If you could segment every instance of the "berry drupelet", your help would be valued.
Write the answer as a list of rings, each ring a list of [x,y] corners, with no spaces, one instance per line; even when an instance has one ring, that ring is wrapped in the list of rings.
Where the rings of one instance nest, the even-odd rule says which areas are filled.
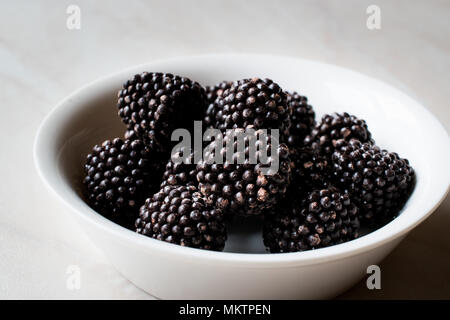
[[[92,208],[107,218],[129,228],[133,225],[140,207],[148,195],[157,190],[163,169],[162,160],[157,152],[148,147],[140,139],[130,140],[123,140],[118,137],[112,140],[106,140],[100,145],[96,145],[86,159],[84,184],[86,185],[88,201]]]
[[[135,131],[131,129],[127,129],[124,134],[124,138],[127,139],[132,139],[130,140],[138,139],[138,137],[135,132]]]
[[[138,137],[144,140],[145,143],[156,149],[163,151],[169,151],[172,144],[170,140],[173,129],[183,128],[190,129],[193,127],[193,120],[202,120],[205,107],[206,97],[204,89],[196,82],[194,82],[187,78],[174,75],[167,73],[152,73],[144,72],[135,76],[123,84],[123,89],[118,92],[118,113],[122,120],[127,126],[129,130],[134,130]]]
[[[389,152],[371,144],[353,140],[347,141],[343,140],[339,140],[335,143],[336,149],[332,157],[335,180],[339,186],[349,191],[352,197],[361,209],[361,222],[370,224],[374,222],[382,224],[391,220],[396,217],[408,198],[415,182],[415,174],[407,159],[400,158],[398,154]]]
[[[266,214],[264,223],[263,232],[264,244],[273,253],[295,252],[326,247],[348,241],[354,239],[358,236],[359,222],[358,217],[358,208],[351,200],[348,194],[342,193],[337,189],[333,187],[320,190],[314,190],[302,196],[295,193],[289,194],[287,198],[276,207],[276,212]]]
[[[140,208],[139,216],[136,221],[136,231],[141,234],[160,240],[189,247],[219,251],[223,250],[227,236],[226,229],[222,213],[219,209],[207,205],[204,199],[194,186],[166,186],[150,198],[146,200],[144,205]]]
[[[366,142],[373,143],[370,132],[365,121],[347,113],[334,113],[330,115],[328,113],[322,117],[321,122],[317,124],[310,134],[304,139],[304,144],[318,150],[323,154],[329,156],[334,152],[333,142],[340,139],[348,140],[353,139],[357,139],[364,143]]]

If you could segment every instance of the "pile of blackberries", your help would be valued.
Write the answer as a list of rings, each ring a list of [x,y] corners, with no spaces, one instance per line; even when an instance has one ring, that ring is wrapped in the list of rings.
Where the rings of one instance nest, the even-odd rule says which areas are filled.
[[[86,159],[84,179],[86,198],[91,207],[108,219],[146,236],[180,245],[210,250],[223,250],[227,237],[227,224],[236,216],[261,216],[264,224],[263,231],[264,244],[272,252],[293,252],[325,247],[354,239],[359,235],[362,226],[379,227],[394,219],[403,207],[414,187],[415,177],[414,171],[407,160],[376,146],[365,121],[347,113],[325,114],[317,124],[314,110],[305,97],[295,92],[285,91],[273,80],[256,78],[222,82],[214,86],[204,87],[188,78],[169,74],[144,72],[125,82],[118,94],[118,114],[126,126],[123,138],[116,137],[95,146]],[[173,160],[184,152],[171,152],[175,142],[170,141],[173,130],[181,128],[192,132],[194,121],[201,121],[205,127],[218,129],[223,133],[229,129],[262,131],[272,129],[280,130],[276,148],[271,148],[273,142],[269,136],[265,142],[269,157],[269,166],[275,153],[279,162],[278,171],[267,175],[267,164],[230,161],[234,156],[221,163],[215,163],[204,158],[195,164],[191,153],[187,163],[179,163]],[[222,153],[224,147],[213,140],[207,147]],[[246,148],[244,155],[248,156],[250,148]]]

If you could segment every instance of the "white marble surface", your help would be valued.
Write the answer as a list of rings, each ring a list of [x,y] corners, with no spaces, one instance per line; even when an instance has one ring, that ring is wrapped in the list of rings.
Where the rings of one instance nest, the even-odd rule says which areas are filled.
[[[146,299],[151,297],[135,287],[115,271],[64,211],[63,207],[46,190],[35,172],[32,156],[32,142],[39,123],[57,101],[78,87],[98,77],[129,66],[167,57],[218,52],[256,52],[303,57],[341,65],[379,78],[405,91],[422,102],[450,129],[450,41],[450,1],[383,1],[379,0],[325,1],[112,1],[12,1],[0,0],[0,82],[1,86],[0,127],[2,149],[0,158],[0,298],[55,298]],[[413,232],[382,264],[382,291],[370,291],[361,283],[340,298],[450,298],[450,214],[450,201],[448,197],[435,214]],[[366,7],[376,3],[381,9],[381,30],[371,31],[366,28]],[[70,3],[81,7],[81,30],[67,30],[66,25],[66,8]],[[81,286],[79,290],[68,290],[66,270],[69,265],[79,265],[81,272]]]

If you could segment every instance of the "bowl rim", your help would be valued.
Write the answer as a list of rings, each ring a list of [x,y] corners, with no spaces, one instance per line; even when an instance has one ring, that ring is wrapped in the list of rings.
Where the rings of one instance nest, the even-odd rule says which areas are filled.
[[[442,185],[435,193],[436,201],[420,214],[410,216],[416,218],[407,220],[401,225],[397,219],[363,237],[338,245],[308,251],[272,254],[262,253],[251,253],[217,252],[181,246],[150,238],[136,233],[120,226],[103,217],[82,201],[81,206],[65,198],[58,188],[53,185],[52,179],[65,179],[56,177],[58,169],[49,172],[44,161],[46,149],[46,141],[49,136],[53,121],[69,111],[64,106],[70,103],[72,99],[80,95],[88,93],[92,88],[108,80],[119,77],[163,63],[177,63],[188,60],[217,59],[275,59],[288,61],[292,63],[302,62],[329,68],[342,72],[351,73],[368,81],[373,82],[385,89],[392,91],[406,99],[410,99],[414,104],[416,111],[427,117],[430,121],[434,121],[434,131],[440,134],[440,144],[448,146],[450,140],[446,131],[440,122],[419,102],[399,90],[384,82],[353,70],[332,64],[306,59],[274,55],[258,54],[207,54],[205,55],[183,56],[157,60],[127,68],[107,75],[90,82],[76,90],[56,104],[54,108],[48,113],[37,130],[33,146],[33,157],[38,174],[48,189],[75,214],[87,222],[112,234],[122,240],[134,242],[142,248],[148,250],[160,250],[166,253],[199,258],[206,262],[220,262],[252,267],[270,267],[274,265],[288,267],[303,264],[311,265],[327,261],[336,260],[371,250],[405,235],[429,216],[441,203],[449,191],[450,174],[448,172],[447,186]],[[450,162],[450,152],[448,150],[442,154]]]

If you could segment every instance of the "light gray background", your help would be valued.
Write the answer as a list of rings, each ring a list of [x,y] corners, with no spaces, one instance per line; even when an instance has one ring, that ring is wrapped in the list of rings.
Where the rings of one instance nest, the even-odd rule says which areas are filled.
[[[103,255],[90,242],[38,179],[32,160],[32,142],[39,124],[55,103],[78,87],[101,76],[134,65],[168,57],[209,53],[266,53],[302,57],[331,63],[354,69],[385,81],[415,97],[431,110],[449,131],[450,125],[450,41],[450,1],[234,1],[9,1],[1,0],[0,5],[0,130],[2,146],[0,156],[0,298],[152,298],[126,280],[111,267]],[[368,291],[363,281],[340,298],[450,298],[450,201],[448,197],[438,210],[409,236],[382,264],[382,291]],[[366,28],[366,9],[371,3],[381,7],[382,30],[371,31]],[[66,8],[71,3],[81,7],[81,31],[69,31],[66,27]],[[79,265],[81,272],[81,289],[72,291],[66,288],[68,265]]]

